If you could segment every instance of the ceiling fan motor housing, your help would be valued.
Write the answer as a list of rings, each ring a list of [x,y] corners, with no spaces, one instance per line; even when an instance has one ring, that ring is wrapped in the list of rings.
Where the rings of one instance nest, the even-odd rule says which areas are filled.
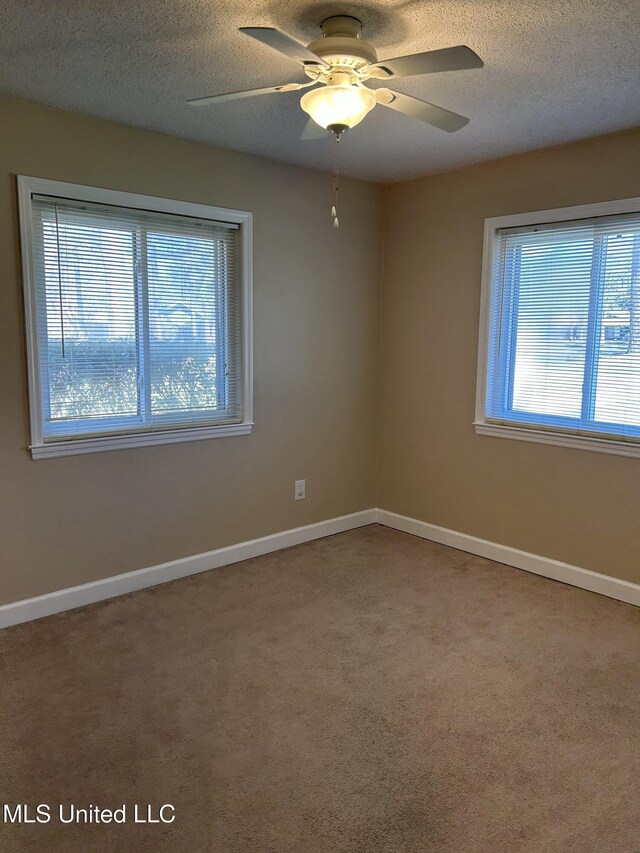
[[[307,46],[310,51],[320,57],[335,69],[343,69],[347,71],[356,71],[364,66],[377,62],[377,54],[372,44],[359,38],[362,27],[361,21],[349,16],[335,16],[327,19],[322,23],[323,36],[313,41]],[[306,67],[309,76],[317,77],[318,67]]]

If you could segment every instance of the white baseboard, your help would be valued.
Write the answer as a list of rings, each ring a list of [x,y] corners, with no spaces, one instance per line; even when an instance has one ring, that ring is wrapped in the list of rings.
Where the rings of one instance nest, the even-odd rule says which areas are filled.
[[[157,585],[356,528],[376,523],[429,540],[631,604],[640,606],[640,585],[635,584],[571,565],[381,509],[369,509],[184,558],[0,606],[0,629],[58,613]]]
[[[384,510],[378,509],[376,515],[377,523],[501,563],[533,573],[634,605],[640,606],[640,585],[510,547]]]
[[[8,627],[93,603],[255,557],[306,542],[374,523],[376,519],[376,509],[370,509],[288,530],[245,542],[142,569],[0,606],[0,628]]]

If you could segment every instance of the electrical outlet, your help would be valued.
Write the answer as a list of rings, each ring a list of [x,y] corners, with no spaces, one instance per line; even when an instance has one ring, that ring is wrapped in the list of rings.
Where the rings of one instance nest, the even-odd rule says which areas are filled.
[[[295,500],[300,500],[305,499],[306,495],[306,479],[295,480],[295,487],[294,494]]]

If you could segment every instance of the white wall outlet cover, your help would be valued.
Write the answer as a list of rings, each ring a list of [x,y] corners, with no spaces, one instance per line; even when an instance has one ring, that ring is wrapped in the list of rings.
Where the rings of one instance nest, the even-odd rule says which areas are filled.
[[[305,499],[306,495],[306,480],[302,479],[303,480],[296,480],[295,485],[294,494],[295,500],[300,500]]]

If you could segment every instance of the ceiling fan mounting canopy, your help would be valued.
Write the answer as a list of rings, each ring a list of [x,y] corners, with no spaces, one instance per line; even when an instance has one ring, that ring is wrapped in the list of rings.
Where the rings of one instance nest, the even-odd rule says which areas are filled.
[[[323,20],[320,26],[324,37],[344,37],[359,38],[362,30],[362,22],[353,16],[344,15],[338,16],[330,16]]]

